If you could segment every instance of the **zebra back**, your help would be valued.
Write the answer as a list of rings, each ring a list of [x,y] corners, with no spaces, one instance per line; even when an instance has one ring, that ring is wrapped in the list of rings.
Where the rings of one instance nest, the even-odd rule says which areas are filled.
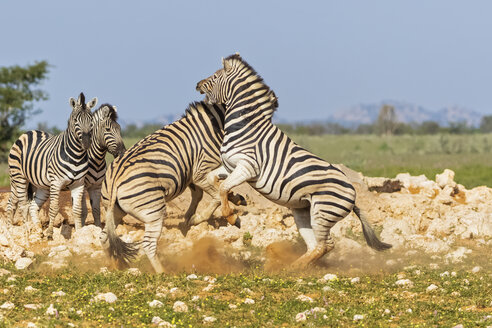
[[[201,102],[197,102],[190,105],[181,119],[160,129],[144,138],[130,148],[122,155],[114,160],[108,169],[102,188],[102,196],[103,202],[113,198],[112,194],[117,192],[119,198],[132,203],[132,206],[146,206],[152,209],[152,202],[148,196],[151,191],[161,190],[166,200],[172,199],[183,192],[193,179],[201,179],[209,172],[220,165],[220,147],[223,137],[224,107],[220,105],[212,105]]]

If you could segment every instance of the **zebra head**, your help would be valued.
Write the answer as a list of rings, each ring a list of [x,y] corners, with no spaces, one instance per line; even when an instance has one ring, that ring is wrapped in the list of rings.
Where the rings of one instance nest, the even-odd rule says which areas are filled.
[[[90,148],[92,131],[92,115],[91,110],[97,103],[97,98],[93,98],[89,103],[85,104],[85,97],[83,93],[80,93],[77,102],[74,98],[70,98],[69,103],[72,108],[72,112],[69,119],[68,124],[68,128],[71,134],[75,136],[76,140],[78,140],[82,146],[83,150],[88,150]]]
[[[222,60],[222,68],[218,70],[211,76],[198,82],[196,88],[201,94],[205,94],[205,102],[212,104],[225,104],[228,109],[234,104],[247,97],[249,100],[261,105],[265,109],[265,105],[269,106],[269,114],[266,116],[271,116],[278,106],[278,100],[275,94],[263,81],[253,68],[237,53]]]
[[[98,144],[102,149],[106,149],[115,157],[117,157],[125,152],[126,149],[121,136],[121,130],[120,126],[117,122],[117,111],[116,107],[109,104],[103,104],[94,113],[93,124],[94,128],[93,133],[93,137]]]
[[[237,53],[222,60],[223,68],[219,69],[211,76],[202,80],[197,83],[196,90],[205,95],[205,101],[210,104],[217,103],[221,103],[226,104],[231,96],[231,90],[230,85],[233,80],[239,76],[242,72],[241,66],[242,60],[239,54]]]

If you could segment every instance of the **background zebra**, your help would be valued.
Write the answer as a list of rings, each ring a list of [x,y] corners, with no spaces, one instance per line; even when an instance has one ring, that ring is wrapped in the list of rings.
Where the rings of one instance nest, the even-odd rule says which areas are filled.
[[[109,104],[103,104],[92,114],[92,132],[91,145],[88,151],[88,171],[84,178],[85,189],[89,195],[95,225],[100,226],[100,205],[101,185],[107,168],[105,156],[108,151],[116,158],[126,150],[121,136],[120,127],[116,121],[117,117],[116,107]],[[29,209],[29,213],[34,223],[39,224],[38,212],[48,197],[47,192],[35,192],[35,198],[30,202]],[[85,197],[82,197],[82,203],[81,226],[85,226],[85,220],[87,216],[87,207]],[[48,133],[44,132],[46,138],[50,136]]]
[[[101,187],[107,168],[105,155],[109,151],[115,158],[123,154],[126,149],[121,134],[120,126],[117,122],[117,111],[116,107],[109,104],[102,104],[93,114],[93,120],[92,141],[91,146],[88,152],[89,167],[87,175],[85,177],[85,188],[88,192],[95,226],[101,226],[100,215],[100,209]],[[85,199],[82,200],[82,226],[84,225],[87,214],[87,208]]]
[[[291,208],[300,233],[307,245],[307,252],[293,264],[298,267],[304,267],[320,258],[334,247],[334,243],[330,236],[330,230],[334,224],[345,217],[353,210],[361,221],[365,238],[369,246],[378,250],[389,249],[391,245],[381,242],[355,204],[355,189],[342,171],[300,147],[270,121],[278,105],[276,96],[250,66],[237,54],[223,60],[223,68],[197,84],[197,90],[206,94],[207,102],[226,104],[225,133],[221,149],[221,156],[224,166],[230,174],[221,185],[219,190],[222,201],[223,215],[232,219],[235,215],[229,206],[225,197],[230,189],[246,181],[259,192],[272,201]]]
[[[145,223],[145,231],[142,243],[142,247],[156,272],[162,272],[163,268],[156,254],[157,242],[160,236],[166,212],[166,203],[180,194],[189,186],[191,190],[192,200],[190,206],[185,215],[186,224],[197,224],[208,219],[221,203],[214,183],[217,178],[209,173],[220,165],[220,155],[219,150],[223,135],[224,108],[220,105],[210,105],[203,103],[195,103],[190,105],[181,119],[151,134],[130,148],[121,156],[115,159],[108,169],[102,188],[102,200],[106,213],[106,225],[101,235],[101,243],[110,256],[116,258],[120,264],[127,263],[137,252],[135,245],[125,243],[115,235],[115,229],[125,214],[129,214]],[[214,198],[205,210],[199,214],[194,214],[204,191]],[[241,197],[237,196],[230,199],[236,202],[242,202]]]
[[[48,238],[52,238],[54,219],[59,210],[59,194],[62,189],[67,187],[71,190],[73,203],[73,213],[76,229],[81,228],[81,203],[84,190],[84,178],[88,170],[88,157],[87,152],[91,144],[92,122],[91,108],[97,104],[97,98],[93,98],[87,105],[82,92],[77,101],[71,97],[69,101],[72,110],[68,123],[67,129],[58,135],[53,136],[41,131],[30,131],[20,136],[11,148],[8,160],[11,186],[11,191],[7,207],[7,215],[11,223],[19,202],[23,211],[24,222],[27,222],[28,192],[32,194],[36,190],[36,199],[43,199],[50,198],[49,219],[49,226],[46,234]],[[39,226],[39,221],[34,224]]]

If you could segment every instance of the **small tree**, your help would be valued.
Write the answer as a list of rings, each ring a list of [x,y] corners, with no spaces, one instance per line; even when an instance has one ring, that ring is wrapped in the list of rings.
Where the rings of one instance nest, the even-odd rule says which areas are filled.
[[[379,134],[392,135],[395,131],[397,127],[398,123],[395,112],[395,108],[390,105],[383,105],[379,113],[376,125],[378,130]]]
[[[6,152],[11,142],[19,136],[21,127],[30,116],[37,113],[33,108],[33,102],[48,99],[47,93],[42,90],[34,88],[46,79],[49,65],[45,60],[26,67],[15,66],[5,67],[0,67],[0,155]],[[0,156],[0,161],[4,160],[4,156]]]
[[[488,133],[492,132],[492,115],[487,115],[489,116],[483,116],[481,120],[480,127],[480,131],[484,133]]]

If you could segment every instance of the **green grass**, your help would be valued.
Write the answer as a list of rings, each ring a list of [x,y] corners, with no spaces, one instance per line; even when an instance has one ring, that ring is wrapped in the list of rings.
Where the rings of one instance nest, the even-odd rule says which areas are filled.
[[[9,264],[8,268],[16,275],[15,281],[8,281],[8,274],[0,278],[0,305],[9,300],[16,306],[11,310],[2,310],[4,320],[0,322],[0,327],[25,326],[29,320],[43,327],[67,327],[68,323],[86,327],[112,326],[117,327],[149,327],[153,317],[157,316],[180,327],[200,327],[204,326],[223,327],[339,326],[343,327],[362,326],[366,327],[387,326],[434,326],[451,327],[461,323],[465,326],[486,326],[492,324],[492,319],[484,318],[492,312],[491,296],[492,276],[484,269],[476,275],[464,268],[448,267],[437,270],[429,269],[425,266],[411,267],[401,270],[415,285],[406,289],[396,286],[397,273],[382,272],[359,275],[361,283],[351,284],[349,275],[341,274],[336,281],[322,282],[318,280],[327,272],[296,274],[281,273],[271,274],[256,268],[242,273],[216,275],[215,288],[207,292],[202,289],[208,285],[200,274],[198,280],[186,280],[186,273],[158,275],[146,273],[136,276],[123,271],[116,271],[105,274],[88,272],[82,273],[73,268],[62,271],[41,274],[35,270],[17,271]],[[91,302],[95,294],[113,292],[119,298],[115,303]],[[317,307],[325,308],[325,313],[308,313],[306,322],[295,322],[296,314]],[[189,309],[188,313],[177,313],[172,310],[174,302],[179,300],[186,303]],[[179,288],[175,294],[155,295],[159,288],[169,289],[173,287]],[[58,315],[51,317],[45,313],[50,303],[58,310]],[[160,300],[164,305],[160,308],[151,308],[148,303],[155,299]],[[203,316],[213,316],[218,320],[212,324],[203,324]],[[307,295],[313,299],[313,303],[302,302],[296,298],[300,295]],[[40,308],[36,310],[25,310],[23,304],[40,304]],[[446,270],[458,272],[456,276],[443,277],[439,274]],[[425,288],[434,283],[439,289],[429,294]],[[66,296],[54,297],[51,293],[62,290]],[[364,315],[364,319],[358,322],[353,320],[355,314]],[[244,304],[246,298],[254,299],[255,304]],[[35,292],[24,291],[27,286],[37,288]],[[200,297],[198,301],[191,301],[196,294]],[[229,304],[237,305],[236,309],[230,309]],[[332,290],[322,290],[326,286],[330,286]],[[384,313],[385,309],[390,310],[389,314]]]
[[[471,134],[469,135],[457,135],[399,136],[383,137],[372,135],[330,135],[320,136],[292,135],[293,139],[302,146],[326,160],[332,163],[341,163],[368,176],[378,176],[393,177],[400,172],[408,172],[413,175],[425,174],[429,179],[434,179],[436,174],[442,172],[446,167],[456,172],[455,180],[469,188],[481,185],[492,186],[492,134]],[[7,168],[6,164],[0,164],[0,186],[5,186],[9,184]],[[128,148],[139,140],[135,138],[126,138],[125,143]],[[112,160],[112,156],[108,156],[108,160]]]

